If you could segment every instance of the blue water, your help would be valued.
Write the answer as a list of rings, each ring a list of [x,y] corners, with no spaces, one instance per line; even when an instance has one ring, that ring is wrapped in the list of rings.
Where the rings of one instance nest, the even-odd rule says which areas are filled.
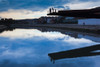
[[[83,36],[82,38],[81,33],[78,38],[70,36],[71,35],[64,34],[59,31],[53,31],[41,32],[40,30],[34,29],[16,29],[12,31],[5,31],[1,33],[0,34],[0,67],[100,67],[100,57],[99,55],[97,56],[82,57],[76,58],[68,58],[55,61],[55,64],[54,64],[50,61],[50,57],[48,55],[49,53],[53,53],[56,52],[69,50],[77,48],[89,46],[93,45],[100,44],[99,39],[98,41],[99,37],[97,37],[97,42],[93,37],[87,36],[87,38]],[[90,37],[90,39],[88,38]]]

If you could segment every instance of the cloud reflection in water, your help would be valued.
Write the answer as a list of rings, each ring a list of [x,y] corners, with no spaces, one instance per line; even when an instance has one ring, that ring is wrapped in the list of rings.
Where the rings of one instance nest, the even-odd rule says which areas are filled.
[[[94,62],[98,61],[93,59],[89,58],[84,59],[84,58],[77,59],[79,58],[73,59],[69,59],[71,60],[67,59],[62,61],[63,62],[58,62],[58,63],[54,65],[50,64],[49,58],[48,57],[48,53],[56,52],[61,51],[68,50],[81,47],[86,46],[97,44],[97,43],[87,39],[82,38],[78,39],[80,38],[74,38],[64,34],[62,34],[59,32],[42,32],[38,30],[34,29],[17,29],[13,31],[7,31],[0,34],[0,62],[3,62],[0,65],[5,64],[6,61],[9,61],[8,66],[12,64],[16,64],[15,65],[16,67],[23,67],[21,66],[19,64],[25,65],[26,63],[26,67],[30,67],[33,66],[37,67],[46,66],[54,67],[59,65],[59,67],[61,67],[62,64],[63,66],[64,67],[68,66],[73,67],[79,67],[78,64],[82,62],[81,67],[87,66],[84,64],[92,62],[93,64],[88,65],[88,67],[93,67],[94,64],[95,66]],[[95,59],[97,59],[96,56]],[[17,65],[18,65],[20,66],[16,66]],[[67,60],[69,61],[66,61]]]

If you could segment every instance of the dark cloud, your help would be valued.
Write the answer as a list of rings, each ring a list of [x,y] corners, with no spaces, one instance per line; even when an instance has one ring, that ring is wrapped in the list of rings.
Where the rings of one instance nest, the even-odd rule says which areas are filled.
[[[0,11],[5,11],[9,9],[27,9],[35,11],[45,9],[51,6],[57,6],[62,5],[68,3],[74,2],[75,1],[75,2],[78,1],[83,2],[90,1],[94,1],[94,0],[0,0],[0,9],[1,7]],[[99,1],[100,0],[96,0],[95,1]]]
[[[37,10],[46,8],[50,6],[54,6],[59,4],[60,5],[65,3],[69,1],[65,0],[3,0],[1,1],[0,2],[0,9],[1,7],[0,11],[4,11],[10,9],[26,9]]]

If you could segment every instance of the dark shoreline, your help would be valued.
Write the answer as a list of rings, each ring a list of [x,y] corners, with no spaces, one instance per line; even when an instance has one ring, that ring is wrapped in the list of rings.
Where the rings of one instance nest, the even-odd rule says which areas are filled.
[[[32,25],[13,25],[10,27],[16,27],[14,28],[23,27],[41,27],[54,28],[68,30],[70,30],[82,32],[91,33],[100,34],[100,25],[76,25],[72,24],[74,25],[68,24],[36,24]]]
[[[0,30],[7,28],[8,27],[4,25],[0,25]]]

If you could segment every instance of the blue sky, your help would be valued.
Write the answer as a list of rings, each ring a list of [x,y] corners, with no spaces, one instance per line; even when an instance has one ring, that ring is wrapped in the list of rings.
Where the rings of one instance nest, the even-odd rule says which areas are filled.
[[[30,18],[37,18],[41,16],[46,16],[47,10],[49,7],[55,7],[59,8],[59,6],[62,7],[60,6],[65,7],[67,6],[71,9],[80,9],[84,8],[82,9],[86,8],[90,8],[99,6],[100,2],[99,0],[0,0],[0,17],[7,18],[21,19]]]

